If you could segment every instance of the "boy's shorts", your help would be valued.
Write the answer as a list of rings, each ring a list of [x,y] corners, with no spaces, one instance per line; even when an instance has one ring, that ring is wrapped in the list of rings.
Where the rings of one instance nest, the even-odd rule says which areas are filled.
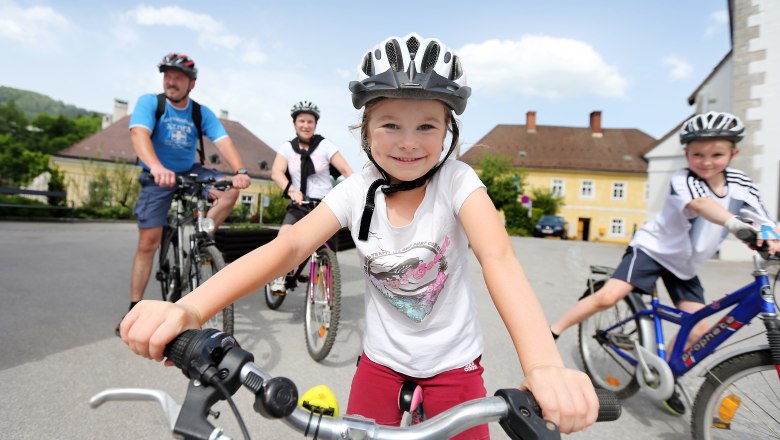
[[[626,251],[621,262],[614,272],[612,277],[629,283],[643,293],[651,294],[655,288],[658,277],[661,277],[672,300],[675,304],[683,300],[705,304],[704,291],[698,276],[688,280],[682,280],[666,269],[642,250],[629,246]]]
[[[347,414],[359,415],[373,419],[381,425],[399,426],[403,413],[398,407],[398,398],[403,382],[411,379],[423,388],[423,403],[425,414],[428,419],[458,404],[468,400],[485,397],[486,393],[482,376],[484,369],[480,364],[481,356],[463,367],[443,372],[430,378],[414,378],[397,372],[370,359],[363,353],[360,358],[358,368],[353,379],[348,403]],[[489,426],[482,424],[451,438],[460,440],[471,439],[489,439]]]
[[[138,179],[141,186],[141,190],[134,211],[134,213],[138,219],[138,228],[152,228],[164,226],[168,224],[168,213],[170,210],[172,201],[177,188],[176,186],[168,187],[161,187],[154,182],[154,177],[148,170],[142,169]],[[215,170],[206,168],[199,164],[194,164],[190,170],[180,173],[176,173],[177,176],[193,174],[197,174],[199,178],[213,177],[217,179],[222,178],[222,174]],[[207,198],[210,187],[204,189],[202,196]]]

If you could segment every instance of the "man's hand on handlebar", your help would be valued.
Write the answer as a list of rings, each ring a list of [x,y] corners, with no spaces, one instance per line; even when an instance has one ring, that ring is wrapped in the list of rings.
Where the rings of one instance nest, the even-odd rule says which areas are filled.
[[[120,326],[120,334],[122,339],[134,353],[149,359],[160,361],[164,358],[163,352],[167,344],[177,336],[188,329],[196,329],[200,327],[200,318],[195,311],[186,306],[165,301],[154,301],[146,300],[140,302],[127,313]]]
[[[150,167],[150,173],[154,178],[156,184],[162,187],[171,187],[176,185],[176,174],[172,171],[168,169],[161,165]]]
[[[232,177],[232,187],[239,189],[244,189],[249,187],[251,183],[250,177],[246,174],[238,174]]]
[[[599,407],[599,401],[590,380],[586,374],[576,370],[552,366],[540,366],[530,370],[520,388],[529,390],[534,396],[541,409],[544,418],[558,425],[561,433],[569,433],[582,430],[592,425],[597,419]]]

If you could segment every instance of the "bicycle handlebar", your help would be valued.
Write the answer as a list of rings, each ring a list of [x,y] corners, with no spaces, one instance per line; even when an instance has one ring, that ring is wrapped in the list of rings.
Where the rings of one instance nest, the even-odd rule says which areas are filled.
[[[212,185],[215,189],[222,190],[230,189],[232,186],[232,180],[229,179],[219,180],[213,177],[206,177],[202,178],[194,174],[182,175],[177,176],[177,186],[184,188],[195,186],[201,186]]]
[[[497,421],[511,438],[517,440],[546,439],[560,439],[560,432],[554,424],[543,419],[538,406],[530,393],[514,389],[501,389],[493,396],[465,402],[419,424],[408,427],[396,427],[379,425],[373,420],[359,416],[325,417],[298,407],[298,390],[292,380],[282,377],[272,377],[253,362],[253,355],[240,348],[234,337],[213,329],[184,331],[166,347],[165,354],[190,380],[190,386],[172,430],[186,439],[225,439],[220,430],[209,423],[206,418],[211,406],[235,393],[243,385],[256,395],[254,409],[266,418],[281,419],[292,428],[303,433],[314,432],[315,438],[339,440],[351,439],[386,440],[401,440],[435,438],[446,438],[478,425]],[[621,409],[619,401],[613,393],[605,390],[596,390],[600,401],[599,421],[615,420],[620,417]],[[93,397],[91,404],[94,408],[107,400],[120,400],[128,397],[128,390],[108,390]],[[158,399],[167,411],[166,405]]]

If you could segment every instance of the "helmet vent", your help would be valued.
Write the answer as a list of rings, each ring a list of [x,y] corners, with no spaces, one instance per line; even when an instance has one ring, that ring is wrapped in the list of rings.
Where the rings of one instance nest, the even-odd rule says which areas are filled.
[[[440,46],[434,42],[431,42],[428,46],[422,62],[422,72],[426,73],[430,73],[434,68],[438,60],[440,52]]]
[[[416,53],[419,49],[420,44],[418,39],[414,37],[412,37],[408,39],[406,43],[408,51],[412,54],[416,54]]]
[[[374,74],[373,62],[371,57],[371,53],[367,53],[364,58],[362,64],[361,69],[368,77],[373,76]]]
[[[453,56],[452,69],[451,67],[449,78],[447,79],[454,80],[459,79],[463,74],[463,70],[460,57],[456,56]]]
[[[397,40],[393,39],[393,40],[387,42],[385,47],[385,51],[387,55],[387,60],[393,71],[403,71],[403,62],[401,53],[400,46]]]

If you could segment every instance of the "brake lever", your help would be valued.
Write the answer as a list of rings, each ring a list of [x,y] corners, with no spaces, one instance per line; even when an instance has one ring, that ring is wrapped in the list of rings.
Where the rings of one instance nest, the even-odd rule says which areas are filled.
[[[182,408],[167,392],[160,390],[152,389],[130,388],[111,388],[100,392],[92,397],[89,402],[91,408],[96,408],[109,401],[157,401],[162,408],[168,422],[170,429],[173,430]]]

